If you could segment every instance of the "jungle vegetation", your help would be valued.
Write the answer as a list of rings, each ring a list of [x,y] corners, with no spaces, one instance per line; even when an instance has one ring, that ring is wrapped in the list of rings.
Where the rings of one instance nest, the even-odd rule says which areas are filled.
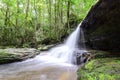
[[[28,47],[32,46],[35,47],[39,44],[51,44],[63,41],[66,36],[76,27],[76,25],[82,21],[90,8],[97,0],[56,0],[0,0],[0,45],[3,46],[7,46],[24,47]]]

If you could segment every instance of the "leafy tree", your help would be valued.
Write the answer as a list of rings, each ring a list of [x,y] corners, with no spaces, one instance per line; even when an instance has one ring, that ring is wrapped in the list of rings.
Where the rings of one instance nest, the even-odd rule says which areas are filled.
[[[33,45],[37,46],[39,44],[50,44],[62,41],[65,35],[70,33],[71,31],[71,27],[73,23],[77,24],[77,22],[80,22],[85,16],[92,4],[96,2],[96,0],[88,0],[90,1],[84,0],[1,0],[0,3],[0,45],[4,46],[11,45],[18,47],[21,47],[25,45],[23,44]],[[76,27],[74,24],[74,28]]]

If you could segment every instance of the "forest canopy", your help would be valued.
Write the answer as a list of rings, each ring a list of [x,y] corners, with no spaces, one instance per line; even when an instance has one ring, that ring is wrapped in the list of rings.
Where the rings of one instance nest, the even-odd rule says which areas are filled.
[[[37,46],[37,44],[52,44],[57,42],[61,42],[76,26],[76,25],[82,21],[90,8],[97,0],[88,0],[90,1],[84,0],[0,0],[0,45],[3,46],[7,46],[26,47],[30,47],[28,46],[33,45]]]

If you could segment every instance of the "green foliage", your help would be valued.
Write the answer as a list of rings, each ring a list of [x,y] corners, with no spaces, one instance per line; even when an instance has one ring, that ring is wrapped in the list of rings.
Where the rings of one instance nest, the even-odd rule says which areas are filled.
[[[81,68],[80,70],[79,68],[78,75],[79,75],[78,80],[119,80],[120,79],[119,75],[120,77],[120,59],[118,58],[97,58],[99,59],[95,59],[89,62],[85,65],[85,69]]]
[[[88,74],[90,73],[87,73],[83,76],[85,77],[83,77],[79,80],[117,80],[115,76],[113,75],[106,74],[102,73],[98,74],[94,73]],[[117,77],[118,77],[118,76],[117,75]],[[120,77],[119,76],[119,78],[120,78]]]
[[[85,16],[87,12],[90,8],[92,4],[96,2],[96,0],[88,0],[90,1],[82,0],[53,0],[55,1],[47,0],[1,0],[0,3],[0,45],[4,46],[8,45],[12,45],[18,47],[26,47],[30,46],[31,43],[37,44],[38,43],[42,43],[46,40],[49,39],[49,42],[46,41],[46,44],[55,43],[61,41],[63,36],[67,35],[71,32],[71,28],[68,27],[67,23],[69,22],[70,26],[75,27]],[[70,4],[70,6],[68,6],[68,1]]]

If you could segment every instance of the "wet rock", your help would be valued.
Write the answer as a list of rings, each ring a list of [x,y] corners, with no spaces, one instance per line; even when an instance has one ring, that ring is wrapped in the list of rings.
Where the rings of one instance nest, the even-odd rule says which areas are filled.
[[[39,51],[33,48],[8,48],[6,49],[0,49],[0,64],[9,63],[13,62],[20,61],[30,58],[31,58],[40,53]]]
[[[75,52],[74,50],[73,60],[73,64],[77,65],[81,65],[86,63],[87,62],[91,59],[91,55],[88,51],[84,50],[76,50]]]
[[[92,58],[103,58],[110,57],[108,58],[112,57],[116,57],[114,54],[114,56],[110,54],[110,52],[98,50],[89,50],[90,54],[91,52]]]
[[[86,42],[87,46],[91,47],[90,48],[103,50],[107,50],[120,51],[120,35],[119,37],[120,31],[120,0],[115,0],[117,1],[111,0],[100,0],[93,6],[92,6],[90,10],[85,19],[84,19],[81,27],[84,29],[85,33]]]
[[[38,48],[38,50],[42,51],[46,51],[55,46],[56,45],[39,45]]]

